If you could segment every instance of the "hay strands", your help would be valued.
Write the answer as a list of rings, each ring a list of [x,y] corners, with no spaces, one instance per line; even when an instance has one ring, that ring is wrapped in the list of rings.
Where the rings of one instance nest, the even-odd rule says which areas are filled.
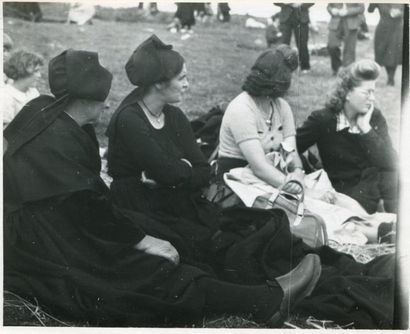
[[[4,307],[16,307],[18,308],[23,307],[29,310],[30,312],[38,321],[43,327],[47,327],[44,322],[47,317],[62,325],[68,327],[72,327],[64,322],[54,317],[41,309],[38,303],[37,299],[35,299],[36,305],[13,293],[9,291],[4,291],[4,296],[9,295],[13,297],[17,301],[11,301],[4,298]]]
[[[338,325],[336,325],[333,321],[329,320],[320,320],[311,316],[306,319],[306,323],[307,325],[317,329],[340,329],[351,328],[354,324],[353,322],[342,326]]]

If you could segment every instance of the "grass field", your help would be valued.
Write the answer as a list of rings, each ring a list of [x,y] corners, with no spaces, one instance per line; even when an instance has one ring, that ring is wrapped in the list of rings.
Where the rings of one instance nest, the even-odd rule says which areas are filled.
[[[234,17],[229,25],[215,22],[211,25],[195,25],[193,37],[181,41],[181,35],[169,33],[166,29],[166,22],[171,19],[171,15],[162,15],[163,23],[131,14],[137,9],[128,9],[119,15],[114,11],[100,9],[98,17],[111,20],[94,19],[94,24],[81,27],[56,23],[33,23],[9,17],[4,18],[4,31],[11,36],[15,43],[15,48],[22,48],[40,53],[48,60],[68,48],[82,49],[99,52],[101,61],[114,75],[112,89],[108,99],[110,107],[103,116],[97,130],[101,146],[106,146],[107,141],[103,133],[111,115],[124,97],[133,89],[125,74],[124,66],[128,58],[137,45],[153,33],[157,34],[162,40],[173,45],[186,58],[190,89],[180,106],[191,119],[206,112],[217,104],[224,106],[241,91],[241,85],[254,61],[264,48],[264,30],[247,30],[244,26],[244,17]],[[329,57],[311,56],[312,72],[303,75],[298,72],[294,74],[292,86],[286,98],[289,102],[295,115],[297,125],[301,124],[310,112],[323,106],[327,92],[336,79],[331,74]],[[386,77],[384,70],[377,85],[377,104],[383,112],[387,119],[394,145],[398,148],[400,120],[400,87],[386,87]],[[20,304],[20,308],[6,307],[5,323],[11,325],[39,325],[38,317],[30,309],[36,310],[36,305],[29,306]],[[205,323],[206,327],[246,327],[254,326],[240,319],[232,319]],[[357,58],[373,58],[373,42],[370,40],[358,41]],[[321,22],[319,33],[311,35],[310,42],[314,44],[326,44],[327,33],[326,24]],[[47,67],[42,70],[44,80],[40,86],[40,92],[48,94],[47,83]],[[45,14],[55,16],[54,7],[43,7]],[[49,326],[62,325],[40,314]],[[395,81],[400,84],[401,73],[399,68]],[[9,306],[17,301],[9,296]],[[126,16],[127,21],[119,21]],[[87,324],[74,324],[79,327]],[[130,21],[136,17],[135,23]],[[375,27],[370,27],[372,33]]]
[[[126,22],[95,20],[93,25],[81,27],[54,23],[33,23],[11,18],[4,18],[4,31],[12,37],[17,48],[23,48],[38,52],[48,59],[68,48],[91,50],[99,52],[102,63],[110,69],[114,76],[112,88],[108,101],[111,106],[102,119],[98,134],[102,134],[110,115],[133,87],[129,82],[124,71],[124,65],[136,46],[154,32],[166,42],[171,44],[185,57],[189,73],[190,89],[180,106],[190,118],[204,113],[217,104],[225,105],[241,91],[241,85],[254,61],[264,48],[264,31],[259,29],[251,30],[244,27],[244,18],[234,16],[230,24],[215,23],[211,25],[196,25],[194,35],[186,40],[181,40],[181,35],[167,32],[165,23],[151,22],[145,19],[141,22]],[[312,71],[305,75],[295,72],[291,88],[286,98],[290,103],[298,125],[302,123],[310,112],[323,106],[326,94],[335,79],[331,74],[329,57],[311,56]],[[398,147],[400,116],[400,87],[386,87],[386,75],[383,71],[377,86],[377,104],[385,114],[395,146]],[[357,58],[373,58],[373,42],[368,40],[358,42],[357,51]],[[311,35],[309,43],[318,44],[326,43],[327,33],[326,26],[323,22],[319,33]],[[47,93],[47,71],[46,66],[43,70],[44,81],[40,88],[43,93]],[[100,10],[100,16],[106,18],[121,19],[109,13],[114,10]],[[129,15],[137,9],[122,10],[128,14],[127,20],[141,17]],[[106,138],[100,135],[101,145],[106,146]],[[400,67],[397,73],[396,83],[400,83]],[[170,16],[162,15],[165,21],[170,20]]]

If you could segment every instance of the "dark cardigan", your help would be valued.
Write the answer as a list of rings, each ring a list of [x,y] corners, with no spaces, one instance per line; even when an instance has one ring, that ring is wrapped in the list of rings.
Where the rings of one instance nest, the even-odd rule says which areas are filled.
[[[165,105],[163,109],[166,124],[160,129],[155,129],[151,124],[138,103],[138,91],[134,90],[126,97],[111,119],[107,134],[109,138],[108,157],[108,170],[113,179],[111,186],[111,194],[115,203],[124,208],[139,211],[151,215],[157,212],[165,212],[169,215],[193,219],[197,217],[197,206],[191,203],[204,200],[200,198],[201,188],[208,185],[210,177],[210,167],[196,142],[192,129],[188,120],[181,110],[175,106]],[[159,186],[153,190],[141,182],[141,174],[144,170],[147,177],[155,180]],[[207,214],[206,224],[211,224],[213,220]],[[186,159],[192,164],[192,168],[185,162],[180,159]]]
[[[141,171],[146,171],[148,175],[161,185],[167,187],[182,186],[197,188],[207,185],[210,177],[210,168],[196,143],[189,121],[179,108],[168,105],[164,106],[165,124],[162,129],[155,129],[149,122],[139,105],[135,103],[126,107],[116,115],[115,135],[110,136],[108,158],[109,173],[115,179],[134,177],[141,178]],[[187,159],[192,164],[192,168],[180,159]]]
[[[396,197],[394,182],[397,166],[398,157],[392,145],[388,130],[386,121],[379,109],[375,109],[370,121],[372,129],[366,134],[350,134],[347,129],[337,132],[336,128],[337,120],[336,113],[326,108],[321,110],[314,111],[297,131],[297,147],[300,154],[316,143],[323,166],[336,190],[347,194],[358,200],[368,211],[373,211],[378,199],[383,198],[383,190],[387,186],[386,182],[393,180],[389,191],[391,196]],[[362,197],[372,197],[373,204],[369,208]],[[380,175],[389,175],[388,180],[381,180]],[[386,183],[380,186],[380,182]]]
[[[312,145],[317,144],[324,167],[332,181],[347,180],[360,176],[362,171],[367,168],[375,167],[379,170],[386,171],[391,171],[396,169],[397,155],[393,148],[385,119],[379,110],[375,109],[371,118],[370,123],[372,129],[366,134],[352,134],[346,129],[336,133],[336,127],[337,119],[335,113],[327,109],[314,111],[297,131],[297,146],[299,153],[303,153]]]

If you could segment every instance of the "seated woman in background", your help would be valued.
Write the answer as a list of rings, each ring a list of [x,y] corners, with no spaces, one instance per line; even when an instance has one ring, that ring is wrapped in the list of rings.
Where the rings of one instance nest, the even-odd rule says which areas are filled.
[[[10,55],[4,64],[4,72],[8,78],[7,83],[4,88],[3,103],[3,129],[8,125],[27,102],[39,96],[39,92],[35,87],[37,82],[41,77],[41,68],[43,65],[43,58],[36,54],[24,51],[16,51]]]
[[[298,151],[302,153],[316,143],[325,170],[328,174],[333,186],[337,191],[345,194],[357,200],[368,213],[375,213],[379,202],[383,198],[385,211],[396,213],[398,206],[397,190],[398,192],[397,155],[393,147],[388,131],[386,120],[379,109],[375,108],[375,88],[380,69],[376,63],[370,60],[363,60],[355,63],[343,70],[340,74],[335,87],[326,103],[325,108],[313,112],[297,131],[297,143]]]
[[[303,183],[304,175],[302,164],[297,152],[295,136],[296,132],[293,114],[288,103],[282,97],[287,91],[291,84],[292,73],[298,66],[298,52],[286,45],[281,45],[275,50],[267,50],[258,57],[242,87],[243,91],[228,105],[223,118],[220,133],[220,141],[217,165],[217,174],[221,176],[232,168],[243,167],[249,164],[250,168],[257,177],[274,187],[279,188],[288,181],[293,179]],[[281,151],[284,159],[286,154],[286,165],[284,169],[274,165],[269,157]],[[287,184],[283,189],[289,192],[298,193],[301,189],[295,184]],[[331,192],[321,195],[321,199],[331,201],[333,197]],[[315,197],[315,193],[311,192],[311,196]]]

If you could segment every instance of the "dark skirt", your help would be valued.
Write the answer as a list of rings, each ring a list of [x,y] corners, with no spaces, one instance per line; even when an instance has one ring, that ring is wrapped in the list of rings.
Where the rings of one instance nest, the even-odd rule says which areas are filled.
[[[394,256],[388,256],[377,259],[367,265],[358,263],[351,257],[327,247],[312,250],[299,239],[291,235],[286,214],[279,210],[264,210],[234,207],[217,211],[209,203],[201,204],[204,200],[183,192],[165,191],[152,193],[138,186],[132,187],[131,182],[113,182],[112,193],[118,205],[131,209],[132,203],[137,203],[134,209],[155,207],[163,210],[152,211],[150,215],[160,221],[169,228],[182,245],[188,240],[194,254],[185,253],[191,261],[198,261],[212,268],[212,272],[220,279],[234,283],[245,284],[260,284],[267,280],[285,274],[298,264],[307,253],[318,253],[322,262],[322,273],[317,287],[311,296],[302,302],[295,311],[296,313],[315,316],[319,319],[328,319],[342,325],[354,323],[355,328],[391,328],[393,316],[393,296]],[[169,232],[157,230],[158,235],[166,239]],[[145,204],[141,202],[144,198],[149,198]],[[194,215],[202,219],[191,220]]]
[[[355,199],[370,215],[377,211],[380,200],[383,199],[384,209],[386,212],[398,213],[398,174],[394,171],[380,171],[374,167],[363,169],[359,178],[347,180],[340,180],[336,181],[332,180],[332,184],[337,191],[345,194]]]
[[[149,255],[134,249],[132,244],[110,241],[99,238],[97,234],[87,229],[87,219],[102,223],[106,217],[93,213],[81,198],[72,198],[61,202],[47,202],[30,206],[8,215],[4,223],[4,288],[30,300],[37,299],[40,304],[53,314],[78,321],[82,320],[98,326],[148,326],[166,324],[187,324],[199,319],[203,316],[204,296],[202,290],[198,286],[198,281],[205,277],[212,277],[209,273],[187,264],[176,266],[163,258]],[[134,219],[148,226],[149,221],[140,216]]]
[[[195,3],[177,3],[177,10],[175,14],[175,17],[179,19],[182,26],[186,26],[190,27],[194,25],[195,25],[195,18],[194,13],[195,7]]]
[[[376,62],[382,66],[390,67],[394,67],[402,63],[403,43],[403,21],[400,19],[397,20],[382,18],[377,26],[375,34],[374,46],[375,50],[375,58]]]

